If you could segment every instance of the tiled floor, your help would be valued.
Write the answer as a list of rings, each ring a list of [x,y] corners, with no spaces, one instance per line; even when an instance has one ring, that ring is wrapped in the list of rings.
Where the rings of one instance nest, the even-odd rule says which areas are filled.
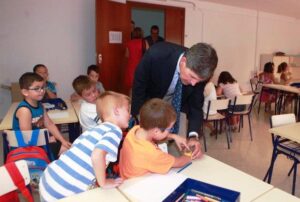
[[[269,165],[271,157],[272,149],[271,136],[268,131],[269,127],[269,121],[270,113],[265,113],[261,110],[259,117],[257,113],[257,108],[253,112],[252,121],[253,125],[253,141],[250,140],[248,122],[246,116],[244,122],[244,127],[240,133],[233,133],[233,140],[230,151],[227,148],[226,138],[225,134],[219,135],[217,140],[213,137],[206,135],[207,139],[207,146],[208,150],[206,154],[232,166],[245,172],[260,179],[263,179]],[[279,156],[276,162],[273,175],[272,182],[271,184],[291,194],[292,180],[292,176],[288,177],[287,174],[292,165],[292,161],[284,157]],[[300,198],[300,172],[298,172],[296,186],[296,196]],[[1,137],[0,147],[0,151],[2,151],[2,139]],[[2,154],[0,160],[0,165],[3,164]],[[231,179],[235,181],[239,179]]]

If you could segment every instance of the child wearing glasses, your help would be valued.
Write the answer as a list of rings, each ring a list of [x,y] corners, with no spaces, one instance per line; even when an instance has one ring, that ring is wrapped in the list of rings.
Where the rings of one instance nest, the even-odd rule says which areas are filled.
[[[146,102],[140,109],[140,124],[132,128],[127,134],[122,146],[120,153],[120,176],[124,179],[141,176],[150,173],[158,173],[163,174],[168,172],[173,167],[181,167],[188,163],[192,160],[192,157],[188,154],[177,157],[161,151],[156,144],[168,138],[174,139],[180,150],[185,149],[190,150],[185,139],[175,134],[170,134],[170,130],[175,122],[176,120],[176,113],[170,104],[158,98],[154,98]]]
[[[99,186],[104,189],[113,188],[118,186],[124,181],[120,178],[112,179],[107,179],[105,175],[105,170],[109,162],[114,162],[117,160],[119,144],[122,138],[122,129],[127,128],[130,116],[130,99],[128,96],[110,91],[106,91],[98,98],[96,103],[97,109],[97,113],[103,118],[103,123],[85,132],[76,139],[70,149],[60,156],[60,158],[49,165],[44,172],[40,180],[39,188],[41,199],[41,201],[53,201],[92,189]]]
[[[41,101],[43,99],[45,92],[45,83],[43,77],[35,73],[31,72],[27,72],[22,75],[19,80],[20,89],[23,96],[24,100],[20,102],[14,114],[13,119],[13,130],[32,130],[40,128],[47,128],[51,134],[59,142],[50,142],[50,148],[55,158],[57,158],[60,151],[64,151],[71,147],[71,143],[64,139],[57,127],[51,120],[47,114],[46,110],[43,107]]]
[[[44,64],[38,64],[34,66],[33,71],[35,73],[39,74],[44,79],[45,83],[45,90],[44,99],[50,99],[57,98],[57,92],[56,88],[55,83],[48,80],[49,76],[48,69]]]

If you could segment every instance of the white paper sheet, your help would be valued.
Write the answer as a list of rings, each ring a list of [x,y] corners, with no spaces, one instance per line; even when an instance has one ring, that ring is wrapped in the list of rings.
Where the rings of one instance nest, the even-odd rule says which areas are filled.
[[[128,198],[134,201],[156,202],[161,201],[164,199],[180,185],[187,177],[181,174],[177,173],[171,170],[168,174],[162,175],[157,174],[153,174],[143,177],[144,178],[133,183],[131,182],[126,183],[126,180],[124,183],[120,188],[123,193],[128,196]]]
[[[67,118],[69,115],[68,111],[64,110],[65,111],[56,110],[54,111],[48,112],[48,116],[52,119],[58,119]]]

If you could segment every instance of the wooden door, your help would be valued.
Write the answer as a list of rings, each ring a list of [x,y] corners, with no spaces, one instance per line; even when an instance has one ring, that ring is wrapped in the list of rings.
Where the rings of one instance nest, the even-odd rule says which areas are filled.
[[[122,92],[121,80],[124,67],[125,43],[130,39],[130,35],[131,17],[129,7],[125,4],[114,2],[107,0],[96,0],[96,44],[97,60],[99,63],[98,56],[100,53],[102,57],[102,61],[100,65],[100,79],[104,86],[108,90],[112,90]],[[109,31],[116,31],[122,33],[122,43],[118,44],[109,43]]]
[[[100,79],[106,90],[112,90],[124,93],[127,91],[122,87],[123,79],[126,75],[123,73],[125,68],[126,62],[124,55],[125,55],[125,43],[130,40],[131,22],[131,11],[132,7],[164,10],[165,14],[165,35],[164,37],[167,41],[179,44],[184,46],[184,23],[185,9],[181,8],[166,6],[132,2],[127,1],[127,3],[125,4],[114,2],[107,0],[96,0],[96,46],[97,62],[98,60],[98,55],[102,54],[102,61],[100,65]],[[118,44],[113,44],[109,43],[109,31],[118,31],[122,33],[122,43]]]

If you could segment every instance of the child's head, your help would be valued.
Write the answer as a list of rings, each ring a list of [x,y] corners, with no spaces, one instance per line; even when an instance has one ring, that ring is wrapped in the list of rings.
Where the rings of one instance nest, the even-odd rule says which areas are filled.
[[[19,83],[21,91],[21,92],[25,98],[26,99],[27,98],[38,101],[43,99],[43,97],[45,93],[45,82],[43,78],[39,75],[33,72],[26,72],[28,73],[24,73],[19,79]]]
[[[158,129],[161,133],[158,135],[161,137],[157,137],[156,140],[161,140],[165,138],[169,133],[169,132],[176,120],[176,112],[175,112],[173,107],[167,102],[161,99],[155,98],[153,98],[145,103],[141,108],[140,111],[140,127],[148,131],[154,129]]]
[[[81,75],[74,79],[72,85],[76,93],[80,96],[86,101],[90,103],[96,103],[97,97],[98,99],[99,94],[98,90],[96,88],[96,83],[91,80],[90,80],[88,76],[84,75]]]
[[[277,67],[281,69],[281,72],[284,72],[288,70],[288,64],[285,62],[283,62]]]
[[[224,71],[220,73],[218,80],[218,84],[222,83],[225,84],[229,83],[233,83],[237,82],[228,71]]]
[[[99,76],[99,69],[97,65],[90,65],[87,70],[87,74],[90,79],[95,82],[98,82]]]
[[[97,100],[96,105],[97,113],[99,117],[101,117],[102,121],[107,121],[113,123],[117,125],[121,128],[127,128],[128,126],[129,121],[130,117],[130,103],[131,101],[129,97],[123,94],[118,93],[111,91],[105,91],[105,92],[101,94]]]
[[[43,64],[38,64],[34,66],[33,71],[33,72],[39,74],[46,82],[48,79],[48,71],[47,67]]]
[[[264,73],[273,73],[274,71],[274,63],[272,62],[267,62],[264,66]]]

